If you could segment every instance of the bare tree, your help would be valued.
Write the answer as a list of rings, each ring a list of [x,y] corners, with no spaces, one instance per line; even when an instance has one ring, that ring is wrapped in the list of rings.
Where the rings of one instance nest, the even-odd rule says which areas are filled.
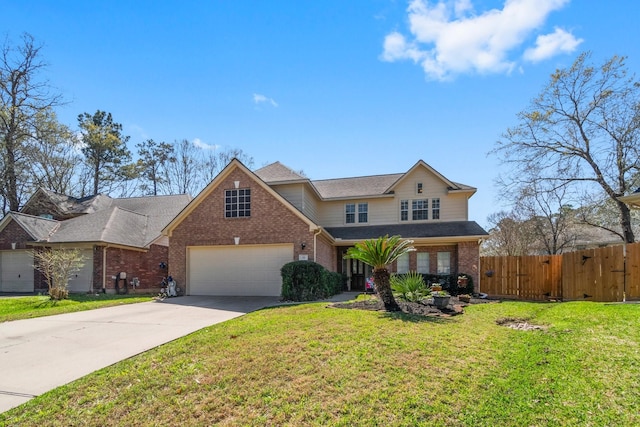
[[[231,160],[235,158],[237,159],[250,169],[254,167],[254,159],[239,148],[223,148],[225,149],[208,150],[203,157],[202,170],[203,168],[202,177],[205,185],[206,185],[215,178],[218,174]]]
[[[185,138],[183,140],[174,142],[173,146],[174,150],[174,156],[165,164],[165,175],[163,181],[159,183],[163,193],[168,194],[187,194],[196,195],[203,187],[200,177],[200,173],[202,162],[202,154],[199,148]]]
[[[48,111],[38,119],[40,123],[35,131],[35,135],[26,143],[26,156],[28,160],[25,171],[29,177],[30,191],[35,191],[39,186],[63,194],[76,194],[76,171],[81,160],[73,134],[68,127],[59,123],[53,112]]]
[[[80,270],[84,264],[84,259],[82,253],[79,249],[54,249],[44,248],[40,250],[33,251],[35,264],[34,267],[42,273],[48,285],[49,293],[51,299],[58,300],[64,299],[68,297],[68,291],[67,286],[72,274]]]
[[[47,65],[40,59],[41,45],[36,45],[32,36],[25,33],[22,37],[22,44],[18,46],[13,46],[7,38],[0,53],[0,148],[2,152],[2,172],[1,176],[5,210],[18,211],[23,195],[22,191],[25,186],[19,181],[24,177],[20,177],[21,163],[24,159],[24,151],[25,143],[33,136],[41,122],[36,118],[44,111],[61,104],[61,95],[53,92],[48,82],[40,77]]]
[[[530,225],[533,232],[533,236],[539,247],[538,251],[547,254],[558,254],[573,246],[577,238],[578,223],[575,210],[567,203],[568,197],[568,187],[556,185],[553,181],[545,181],[532,184],[523,188],[516,203],[515,208],[519,213]],[[546,189],[542,185],[547,185]]]
[[[513,166],[511,173],[502,182],[508,186],[525,187],[544,182],[570,188],[576,193],[590,194],[603,193],[617,207],[621,238],[629,243],[635,240],[631,225],[629,208],[617,198],[628,193],[640,166],[638,136],[640,129],[640,82],[628,76],[624,57],[614,56],[598,67],[588,64],[591,55],[587,52],[580,55],[570,68],[558,70],[553,74],[548,85],[527,109],[517,114],[520,122],[516,127],[508,129],[493,151],[505,163]]]
[[[490,223],[489,236],[483,243],[481,248],[483,256],[514,256],[529,255],[535,251],[536,241],[535,235],[531,223],[521,218],[514,212],[500,211],[489,216],[487,220]]]

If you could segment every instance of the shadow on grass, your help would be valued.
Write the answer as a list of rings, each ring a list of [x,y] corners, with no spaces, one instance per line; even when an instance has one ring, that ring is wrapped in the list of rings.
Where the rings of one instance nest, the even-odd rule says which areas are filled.
[[[386,318],[392,320],[397,320],[405,322],[416,323],[428,323],[445,324],[451,321],[451,317],[443,317],[432,315],[426,315],[416,314],[401,312],[381,312],[380,315],[381,318]]]

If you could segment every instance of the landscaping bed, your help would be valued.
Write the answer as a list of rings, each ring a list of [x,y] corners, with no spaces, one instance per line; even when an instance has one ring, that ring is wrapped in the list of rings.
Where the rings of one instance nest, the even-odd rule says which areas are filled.
[[[472,304],[486,303],[499,301],[484,299],[472,298],[470,302],[462,302],[456,297],[452,296],[448,305],[444,308],[439,308],[434,305],[431,299],[426,299],[421,302],[407,302],[397,298],[396,301],[400,307],[402,313],[417,315],[435,317],[448,317],[463,314],[465,306]],[[355,309],[377,311],[385,311],[384,306],[381,300],[374,296],[367,296],[353,301],[336,303],[331,304],[329,307],[345,309]]]

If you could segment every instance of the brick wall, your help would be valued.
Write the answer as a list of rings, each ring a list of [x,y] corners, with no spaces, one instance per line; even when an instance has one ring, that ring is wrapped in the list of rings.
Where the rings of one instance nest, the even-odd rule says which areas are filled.
[[[137,277],[140,282],[140,286],[135,291],[142,293],[154,293],[159,291],[161,279],[167,275],[167,269],[160,269],[160,262],[167,262],[168,252],[168,247],[157,245],[152,245],[148,251],[144,252],[111,247],[106,249],[106,286],[107,292],[111,292],[115,291],[115,281],[111,278],[121,272],[126,272],[129,286],[129,292],[132,292],[131,283],[132,278]],[[94,253],[94,289],[101,292],[102,286],[102,265],[103,247],[99,247]],[[123,282],[119,284],[123,287]]]
[[[458,272],[467,274],[473,277],[474,291],[477,292],[479,288],[479,243],[475,240],[470,242],[462,242],[458,244]]]
[[[428,246],[420,246],[414,245],[417,251],[409,252],[409,271],[417,271],[417,252],[424,252],[429,253],[429,270],[430,274],[437,274],[437,252],[450,252],[450,262],[451,274],[456,274],[458,265],[458,247],[454,244],[452,245]],[[397,264],[395,261],[389,270],[392,272],[397,272]]]
[[[32,242],[33,240],[29,234],[12,219],[0,233],[0,250],[12,250],[12,243],[16,243],[16,249],[27,249],[26,242]]]
[[[249,176],[239,169],[235,169],[174,229],[170,237],[169,256],[170,274],[181,284],[186,284],[186,247],[194,246],[234,245],[234,237],[240,237],[240,245],[293,243],[294,251],[293,260],[297,260],[300,254],[306,254],[311,261],[314,253],[313,242],[314,244],[313,232],[309,231],[309,225],[295,214]],[[239,188],[251,188],[251,216],[247,218],[224,218],[224,190],[234,189],[234,181],[239,181]],[[325,249],[319,244],[321,255],[324,259]],[[301,248],[301,243],[305,243],[305,249]]]
[[[331,243],[324,238],[319,236],[317,239],[317,243],[316,262],[320,264],[328,270],[331,271],[337,271],[337,249],[331,245]]]

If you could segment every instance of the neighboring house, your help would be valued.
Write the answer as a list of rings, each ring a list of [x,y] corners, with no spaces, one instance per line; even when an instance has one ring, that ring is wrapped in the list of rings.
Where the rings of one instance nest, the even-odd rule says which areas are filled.
[[[357,242],[385,235],[396,235],[413,240],[417,250],[401,258],[390,267],[393,272],[417,271],[434,274],[470,274],[478,287],[479,241],[489,235],[476,222],[468,220],[468,199],[476,192],[476,188],[450,181],[421,160],[405,173],[312,181],[277,162],[252,172],[235,158],[224,170],[169,223],[162,233],[169,238],[169,272],[178,282],[186,284],[186,293],[193,295],[280,295],[281,287],[280,269],[283,264],[295,260],[313,260],[330,270],[345,273],[349,290],[365,290],[365,279],[371,274],[370,268],[359,261],[343,259],[345,252]]]
[[[79,248],[84,256],[84,266],[70,279],[69,288],[71,292],[98,292],[115,289],[115,281],[111,278],[121,272],[126,272],[129,285],[133,277],[139,278],[141,290],[155,290],[167,272],[166,265],[168,257],[168,241],[160,232],[192,199],[188,195],[116,198],[100,195],[79,199],[39,188],[19,212],[10,212],[0,222],[0,292],[24,292],[45,291],[47,286],[40,274],[34,270],[33,250],[41,250],[45,248]]]

